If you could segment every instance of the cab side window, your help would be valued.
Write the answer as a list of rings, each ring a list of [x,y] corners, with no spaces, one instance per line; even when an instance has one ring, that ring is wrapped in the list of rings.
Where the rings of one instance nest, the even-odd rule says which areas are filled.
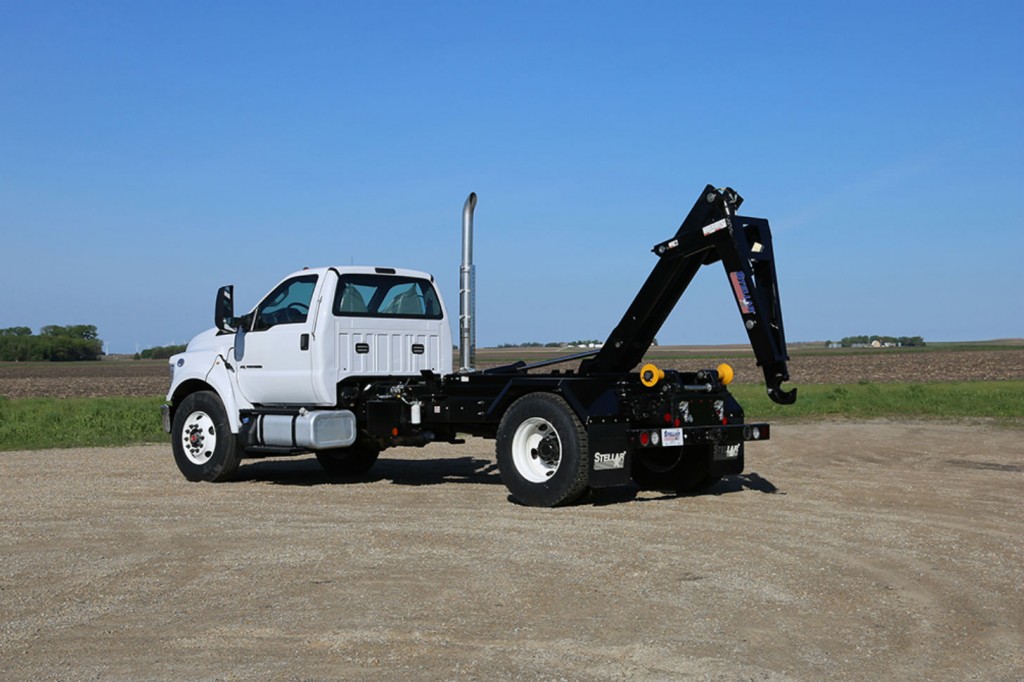
[[[317,275],[306,275],[293,278],[283,282],[262,301],[257,308],[252,327],[253,331],[265,330],[280,324],[292,324],[305,322],[309,313],[311,301],[317,281]]]

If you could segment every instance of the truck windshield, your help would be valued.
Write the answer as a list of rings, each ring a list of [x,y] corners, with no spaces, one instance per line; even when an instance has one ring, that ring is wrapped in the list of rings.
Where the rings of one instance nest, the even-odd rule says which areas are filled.
[[[431,283],[423,279],[389,275],[367,274],[348,274],[341,277],[333,305],[333,313],[340,316],[442,319],[442,312],[438,297]]]

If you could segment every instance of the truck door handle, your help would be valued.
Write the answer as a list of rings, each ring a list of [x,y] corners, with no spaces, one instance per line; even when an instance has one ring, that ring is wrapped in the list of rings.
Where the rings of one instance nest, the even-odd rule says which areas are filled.
[[[305,351],[309,349],[309,339],[310,337],[308,333],[304,333],[300,335],[300,350]]]

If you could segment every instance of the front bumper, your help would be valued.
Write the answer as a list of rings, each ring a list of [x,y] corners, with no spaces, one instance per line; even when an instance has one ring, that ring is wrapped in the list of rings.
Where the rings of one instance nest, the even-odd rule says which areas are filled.
[[[162,427],[165,433],[171,434],[171,405],[167,404],[160,405],[162,423]]]

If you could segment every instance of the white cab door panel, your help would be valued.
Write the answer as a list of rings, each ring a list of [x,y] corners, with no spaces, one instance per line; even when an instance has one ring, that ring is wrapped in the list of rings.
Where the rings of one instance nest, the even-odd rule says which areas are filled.
[[[256,308],[248,331],[241,335],[235,353],[239,387],[245,398],[253,404],[315,404],[317,399],[313,378],[314,370],[311,349],[315,312],[312,308],[319,277],[313,274],[292,277],[279,284]]]

